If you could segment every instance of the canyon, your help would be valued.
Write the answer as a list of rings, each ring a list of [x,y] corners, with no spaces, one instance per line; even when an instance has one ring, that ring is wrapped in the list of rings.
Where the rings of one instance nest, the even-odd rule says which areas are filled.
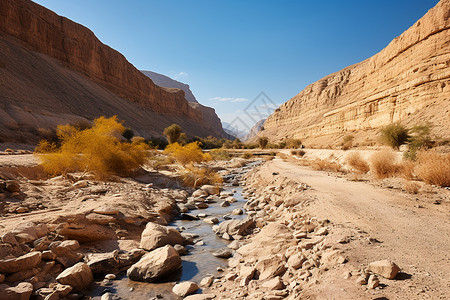
[[[335,145],[340,143],[345,134],[354,134],[356,141],[367,142],[374,141],[379,128],[394,122],[400,122],[408,127],[431,122],[433,126],[433,134],[438,137],[449,139],[450,133],[450,1],[442,0],[413,25],[376,55],[361,62],[329,75],[312,84],[277,109],[265,122],[263,131],[258,135],[268,137],[272,141],[279,141],[289,138],[300,138],[308,145]]]
[[[138,134],[148,138],[161,135],[164,128],[174,123],[179,124],[189,136],[205,136],[227,137],[214,110],[198,104],[192,104],[187,101],[185,92],[179,89],[160,87],[136,68],[120,53],[104,44],[87,28],[30,1],[22,0],[7,0],[0,3],[0,53],[0,137],[2,141],[13,141],[25,143],[35,143],[39,136],[39,130],[53,128],[59,124],[86,122],[102,115],[109,116],[116,115]]]

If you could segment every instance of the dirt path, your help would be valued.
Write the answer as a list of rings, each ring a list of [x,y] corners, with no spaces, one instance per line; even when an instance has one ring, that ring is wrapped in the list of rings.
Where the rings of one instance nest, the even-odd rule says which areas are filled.
[[[305,183],[313,188],[307,193],[313,199],[306,208],[307,212],[320,218],[327,218],[334,223],[366,232],[372,237],[382,242],[375,247],[363,247],[356,248],[352,251],[353,259],[363,264],[376,260],[389,258],[399,264],[407,275],[408,283],[398,288],[412,289],[417,290],[417,295],[432,299],[450,294],[450,216],[448,206],[448,201],[439,206],[430,204],[421,208],[416,207],[415,201],[420,201],[420,195],[408,195],[400,192],[381,188],[362,182],[349,181],[321,171],[317,171],[277,158],[263,166],[268,173],[276,172],[292,180]],[[443,191],[443,197],[449,197],[450,191]],[[399,284],[393,281],[393,286]]]

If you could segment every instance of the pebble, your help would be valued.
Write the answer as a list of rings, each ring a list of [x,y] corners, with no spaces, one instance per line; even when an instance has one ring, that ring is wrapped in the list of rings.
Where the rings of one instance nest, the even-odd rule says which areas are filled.
[[[105,277],[105,279],[112,280],[116,279],[116,275],[114,274],[107,274]]]

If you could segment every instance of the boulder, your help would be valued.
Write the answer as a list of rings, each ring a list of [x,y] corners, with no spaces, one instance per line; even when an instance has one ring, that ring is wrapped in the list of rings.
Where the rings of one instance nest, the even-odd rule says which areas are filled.
[[[220,188],[218,186],[210,185],[203,185],[200,189],[206,192],[210,195],[219,195],[220,193]]]
[[[212,225],[217,224],[219,223],[219,219],[216,217],[208,217],[210,218],[206,218],[205,217],[204,222]]]
[[[378,277],[376,275],[372,274],[372,276],[371,274],[368,280],[368,287],[369,289],[373,289],[377,287],[380,283]]]
[[[243,210],[241,208],[237,208],[233,210],[232,213],[234,215],[241,215],[243,214]]]
[[[0,260],[0,273],[13,273],[28,270],[33,268],[37,266],[41,262],[42,254],[41,252],[31,252],[17,258],[8,259],[4,260]]]
[[[279,290],[284,289],[285,286],[281,280],[279,276],[276,277],[271,279],[270,279],[262,283],[262,287],[267,289],[271,291],[274,290]]]
[[[84,255],[75,251],[80,247],[78,241],[74,240],[65,240],[67,241],[59,242],[61,241],[54,242],[49,245],[50,250],[56,255],[56,260],[61,263],[65,268],[70,267],[79,262],[83,259]]]
[[[158,280],[162,278],[170,273],[175,271],[181,268],[181,259],[179,255],[175,249],[169,245],[156,249],[146,254],[136,263],[129,268],[127,272],[127,276],[132,280],[136,281],[151,282]]]
[[[11,232],[14,236],[16,239],[19,244],[31,242],[46,235],[48,231],[47,226],[44,224],[35,224],[33,222],[21,224],[15,227]]]
[[[297,269],[299,269],[305,261],[307,259],[300,253],[296,253],[289,257],[288,262],[288,266],[296,270]]]
[[[192,195],[192,197],[196,198],[203,197],[207,197],[209,194],[205,190],[199,189],[195,191],[194,191]]]
[[[80,242],[90,242],[102,240],[113,240],[117,239],[115,231],[111,228],[107,226],[96,224],[91,223],[84,216],[72,223],[64,223],[60,224],[56,230],[58,234],[66,236],[70,239],[76,240]]]
[[[233,251],[231,249],[227,248],[221,248],[217,250],[216,250],[213,252],[212,253],[213,256],[223,258],[231,258],[229,257],[233,256]]]
[[[119,259],[118,250],[112,252],[106,253],[95,253],[87,255],[87,264],[91,270],[94,275],[102,274],[102,275],[118,271],[119,267]]]
[[[18,181],[12,180],[7,180],[6,183],[6,190],[11,193],[20,192],[20,185]]]
[[[267,257],[260,260],[255,266],[255,267],[259,274],[259,279],[262,280],[275,277],[276,276],[280,276],[284,274],[286,270],[285,263],[283,259],[280,255],[276,255],[272,257]]]
[[[388,260],[380,260],[382,261],[377,261],[370,263],[367,269],[372,272],[376,274],[380,275],[388,279],[394,279],[400,270],[400,269],[395,263]]]
[[[70,285],[73,289],[73,291],[81,291],[85,289],[90,286],[93,282],[93,275],[91,270],[87,264],[82,262],[80,262],[69,268],[68,268],[58,275],[56,279],[57,282],[64,285]]]
[[[191,282],[185,281],[187,282],[182,282],[178,284],[175,285],[172,290],[175,294],[181,297],[185,297],[194,293],[199,289],[199,287],[195,282]]]
[[[9,300],[27,300],[30,298],[33,291],[33,285],[30,283],[26,282],[22,282],[15,286],[11,287],[5,284],[0,284],[0,299]]]
[[[231,236],[237,235],[241,235],[243,236],[251,233],[253,229],[255,226],[254,220],[250,218],[247,218],[243,220],[228,220],[221,223],[216,227],[212,227],[216,234],[221,235],[225,234],[226,233]]]
[[[155,223],[149,222],[146,227],[142,233],[141,237],[140,246],[143,249],[150,251],[163,246],[168,245],[184,244],[184,239],[178,231],[172,228],[166,227]]]
[[[207,276],[203,278],[200,282],[200,286],[205,287],[210,287],[214,280],[214,276],[210,275],[211,276]]]

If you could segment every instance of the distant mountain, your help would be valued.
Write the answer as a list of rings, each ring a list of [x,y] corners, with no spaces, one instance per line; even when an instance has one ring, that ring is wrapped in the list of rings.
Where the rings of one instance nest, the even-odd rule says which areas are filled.
[[[222,126],[225,132],[231,135],[235,138],[240,138],[238,139],[243,140],[248,133],[248,131],[244,130],[240,130],[232,126],[232,124],[222,121]]]
[[[173,88],[177,88],[184,91],[186,100],[190,102],[198,103],[198,102],[190,89],[190,85],[180,82],[169,77],[155,72],[149,71],[141,70],[142,73],[151,79],[157,85],[161,87]]]
[[[262,119],[255,124],[244,138],[242,141],[246,141],[251,139],[257,135],[261,130],[263,127],[266,120],[267,119]]]

